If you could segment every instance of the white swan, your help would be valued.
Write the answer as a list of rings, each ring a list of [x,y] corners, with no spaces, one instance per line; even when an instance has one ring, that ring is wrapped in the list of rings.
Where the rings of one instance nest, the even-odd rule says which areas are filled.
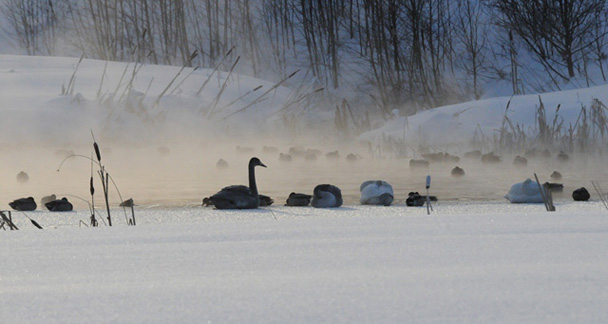
[[[340,207],[343,203],[342,199],[341,190],[337,187],[333,185],[327,184],[323,184],[315,186],[313,193],[313,198],[311,204],[313,207],[320,208],[325,208]]]
[[[529,178],[522,182],[513,184],[505,198],[512,203],[543,203],[543,200],[538,184]]]
[[[366,181],[361,184],[360,189],[361,194],[360,203],[366,205],[382,205],[387,206],[391,205],[394,199],[393,189],[391,185],[385,181],[379,180],[369,180],[371,181]]]

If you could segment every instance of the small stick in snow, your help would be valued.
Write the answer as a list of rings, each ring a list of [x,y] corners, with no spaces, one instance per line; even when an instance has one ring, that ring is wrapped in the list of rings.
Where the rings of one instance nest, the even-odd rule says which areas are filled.
[[[432,208],[429,195],[429,191],[431,180],[431,179],[430,175],[427,175],[426,180],[426,193],[427,193],[426,197],[427,211],[427,215],[430,215],[430,211]],[[429,209],[430,207],[430,210]]]

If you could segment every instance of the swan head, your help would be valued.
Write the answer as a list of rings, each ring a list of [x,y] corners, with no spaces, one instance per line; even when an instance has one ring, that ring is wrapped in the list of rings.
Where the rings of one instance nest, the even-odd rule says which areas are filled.
[[[392,195],[389,193],[385,193],[379,196],[379,200],[382,205],[387,206],[391,205],[394,199],[393,195]]]
[[[255,157],[251,158],[249,165],[251,167],[259,166],[266,167],[266,165],[265,165],[261,162],[259,158]]]

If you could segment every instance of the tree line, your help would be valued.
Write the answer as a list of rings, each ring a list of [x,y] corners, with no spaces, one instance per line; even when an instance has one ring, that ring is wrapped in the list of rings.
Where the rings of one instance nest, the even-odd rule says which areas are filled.
[[[330,90],[350,89],[367,93],[385,115],[395,107],[408,107],[406,113],[463,100],[481,98],[488,82],[497,81],[510,82],[514,95],[538,87],[557,88],[574,79],[589,83],[606,81],[605,75],[607,20],[607,0],[277,0],[3,0],[0,8],[8,24],[7,33],[17,48],[30,55],[85,55],[94,59],[160,64],[210,67],[229,66],[240,56],[239,72],[268,79],[279,79],[298,68],[307,71],[306,78]]]

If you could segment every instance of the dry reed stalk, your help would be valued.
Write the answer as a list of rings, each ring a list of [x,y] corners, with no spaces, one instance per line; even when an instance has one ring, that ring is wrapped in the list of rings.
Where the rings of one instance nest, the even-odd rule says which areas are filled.
[[[608,199],[607,199],[605,194],[597,181],[592,181],[592,185],[593,185],[600,198],[605,208],[608,210]]]
[[[240,59],[239,55],[231,67],[227,76],[221,86],[220,89],[212,102],[210,109],[207,114],[207,118],[210,119],[215,113],[215,109],[222,95],[226,88],[232,74],[234,70]]]
[[[80,58],[73,72],[66,88],[63,89],[62,94],[67,95],[73,95],[74,88],[75,84],[76,74],[82,61],[83,61],[85,54],[83,53]]]
[[[298,69],[285,78],[276,83],[269,89],[262,94],[257,98],[248,104],[244,107],[222,118],[222,120],[225,120],[230,117],[236,114],[244,111],[255,104],[256,104],[263,100],[264,97],[277,88],[282,84],[297,74],[300,70]]]
[[[197,50],[195,50],[190,56],[188,61],[184,63],[178,72],[165,88],[158,96],[154,102],[152,106],[155,107],[158,105],[161,99],[173,84],[176,80],[179,77],[186,67],[190,65],[192,61],[198,54]]]
[[[217,72],[219,68],[223,63],[225,59],[229,56],[235,47],[234,46],[228,50],[222,58],[215,66],[212,72],[204,82],[196,93],[197,96],[199,96],[213,75]]]

